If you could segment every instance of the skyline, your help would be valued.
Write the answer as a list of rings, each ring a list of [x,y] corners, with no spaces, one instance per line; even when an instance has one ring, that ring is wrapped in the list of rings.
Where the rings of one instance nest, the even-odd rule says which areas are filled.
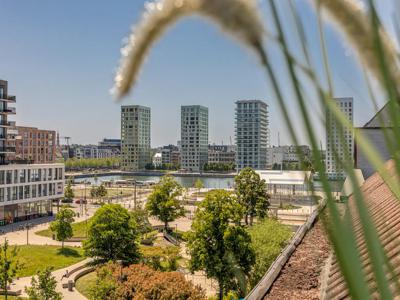
[[[72,1],[74,5],[63,3],[54,4],[47,0],[33,4],[22,1],[2,0],[5,15],[0,21],[0,33],[7,45],[0,53],[0,59],[3,63],[0,72],[0,78],[9,81],[10,93],[17,96],[17,125],[58,130],[61,136],[72,136],[71,143],[96,143],[103,138],[120,138],[120,105],[145,105],[152,109],[152,147],[168,144],[175,144],[180,135],[180,106],[198,104],[209,108],[210,142],[229,144],[229,137],[234,138],[234,115],[235,101],[245,99],[260,99],[268,104],[270,112],[271,145],[276,144],[279,127],[281,144],[290,143],[282,122],[274,96],[255,58],[209,25],[195,18],[188,19],[174,27],[153,49],[141,75],[137,88],[122,102],[114,102],[109,92],[115,70],[119,61],[121,41],[128,35],[130,26],[135,23],[143,10],[143,0],[136,3],[121,1],[116,4]],[[361,126],[374,115],[373,107],[363,105],[363,101],[368,95],[358,64],[341,37],[328,24],[325,28],[331,66],[334,74],[336,97],[353,97],[355,105],[355,126]],[[323,76],[319,54],[315,46],[318,42],[314,11],[304,0],[296,1],[307,31],[311,35],[310,48],[317,66]],[[276,46],[271,45],[270,50],[279,63]],[[318,128],[320,140],[324,141],[323,128]],[[310,105],[316,107],[315,102],[310,91]],[[292,102],[292,95],[284,95],[288,102]],[[291,114],[296,119],[296,108],[292,108]],[[284,77],[283,71],[278,68],[278,76]],[[380,106],[384,103],[382,97],[378,97]],[[308,144],[303,137],[302,143]]]

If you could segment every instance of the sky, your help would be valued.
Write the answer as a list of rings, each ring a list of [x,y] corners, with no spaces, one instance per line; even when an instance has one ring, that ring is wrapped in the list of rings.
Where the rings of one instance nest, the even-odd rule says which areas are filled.
[[[17,96],[17,124],[55,130],[62,136],[70,136],[72,143],[96,143],[103,138],[120,138],[120,106],[134,104],[149,106],[152,114],[151,137],[153,147],[178,142],[180,134],[180,105],[200,104],[209,107],[209,143],[234,143],[234,101],[244,99],[260,99],[269,104],[271,144],[277,145],[279,132],[280,144],[291,143],[280,114],[275,96],[255,56],[232,40],[219,32],[214,25],[193,16],[178,23],[153,48],[144,66],[138,83],[130,94],[120,102],[114,101],[110,91],[120,57],[120,50],[133,25],[140,19],[145,0],[120,0],[116,1],[82,0],[57,1],[51,0],[0,0],[0,79],[9,80],[9,93]],[[354,96],[354,124],[360,127],[374,115],[374,109],[370,103],[363,76],[356,58],[347,43],[329,22],[324,28],[335,89],[335,97]],[[323,78],[322,63],[314,9],[308,0],[296,0],[296,7],[305,26],[314,65],[319,75]],[[298,133],[303,143],[308,143],[299,122],[299,115],[280,53],[273,42],[266,40],[266,45],[272,56],[279,79],[285,91],[285,100],[290,108],[291,117],[298,126]],[[294,33],[294,25],[284,1],[280,1],[279,6],[291,47],[295,52],[299,50],[300,44]],[[313,122],[321,140],[324,141],[324,130],[318,118],[321,114],[310,87],[308,103],[311,110],[315,110]],[[379,1],[379,9],[384,20],[390,20],[393,8],[390,0]],[[261,1],[260,10],[264,17],[266,28],[273,30],[266,1]],[[378,94],[380,105],[384,104],[384,98]],[[393,31],[389,24],[389,32]]]

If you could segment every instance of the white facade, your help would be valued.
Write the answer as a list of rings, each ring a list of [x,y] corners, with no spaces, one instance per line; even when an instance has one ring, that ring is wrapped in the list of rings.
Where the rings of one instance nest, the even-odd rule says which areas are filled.
[[[267,149],[269,145],[269,132],[268,128],[269,124],[268,115],[268,106],[266,103],[259,100],[242,100],[236,102],[235,134],[236,144],[236,170],[239,171],[246,167],[250,167],[254,169],[265,169],[267,165]]]
[[[55,163],[57,164],[13,164],[0,166],[0,224],[4,224],[36,217],[39,216],[50,215],[52,212],[52,201],[62,198],[64,193],[64,179],[65,173],[64,164]]]
[[[353,158],[354,150],[354,142],[353,133],[350,129],[342,127],[336,120],[332,113],[327,108],[326,115],[326,171],[329,178],[334,179],[345,179],[346,174],[342,166],[338,165],[338,161],[347,165],[350,164],[352,168],[354,164]],[[353,102],[353,98],[349,97],[350,98],[335,98],[336,105],[349,121],[353,124],[353,115],[354,111]],[[342,134],[344,138],[344,142],[340,139]]]
[[[208,108],[200,105],[194,105],[190,106],[181,106],[181,168],[186,170],[199,172],[203,170],[204,165],[208,162]]]
[[[154,154],[152,162],[155,167],[159,167],[162,166],[162,153],[158,153],[160,152]]]
[[[281,165],[284,163],[300,163],[301,159],[298,154],[299,150],[304,159],[309,159],[311,152],[309,146],[303,145],[298,146],[292,145],[286,145],[284,146],[274,146],[267,149],[268,157],[268,164],[267,162],[268,167],[272,167],[277,164],[277,165]]]

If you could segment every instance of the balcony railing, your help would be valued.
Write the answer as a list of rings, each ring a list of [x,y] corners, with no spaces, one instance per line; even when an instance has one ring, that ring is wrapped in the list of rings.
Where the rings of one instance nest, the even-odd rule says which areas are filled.
[[[7,146],[9,147],[0,147],[0,153],[15,153],[15,147],[13,147]]]
[[[8,96],[0,95],[0,101],[12,102],[15,103],[16,101],[16,97],[14,96]]]
[[[0,113],[7,114],[16,114],[16,108],[14,107],[6,107],[8,108],[0,109]]]
[[[16,126],[16,122],[14,121],[7,121],[9,122],[0,121],[0,127],[14,127]]]

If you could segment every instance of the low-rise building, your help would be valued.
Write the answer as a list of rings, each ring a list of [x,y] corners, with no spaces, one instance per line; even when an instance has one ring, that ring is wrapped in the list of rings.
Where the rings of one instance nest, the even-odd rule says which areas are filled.
[[[168,146],[163,146],[161,150],[162,158],[162,164],[165,165],[165,164],[178,165],[180,164],[180,151],[178,147],[174,145],[166,145]]]
[[[52,130],[47,130],[39,129],[34,127],[16,126],[17,133],[17,137],[15,141],[16,150],[15,152],[15,156],[10,156],[10,160],[23,161],[25,162],[38,164],[41,163],[54,163],[56,160],[56,132]]]
[[[285,164],[299,164],[303,160],[310,160],[311,156],[311,151],[309,146],[305,145],[298,145],[300,146],[292,145],[286,145],[282,146],[275,146],[267,148],[267,153],[268,161],[267,168],[274,168],[274,166],[282,167]]]
[[[235,146],[229,145],[209,145],[208,148],[208,163],[234,164],[235,164],[236,150]]]
[[[56,163],[51,164],[16,164],[0,165],[0,225],[2,225],[43,216],[47,216],[52,214],[52,202],[60,200],[63,196],[64,192],[64,177],[65,175],[64,164]]]
[[[311,195],[310,183],[312,180],[312,175],[310,171],[299,171],[277,170],[260,170],[256,171],[260,176],[261,179],[265,180],[267,187],[267,192],[272,198],[276,197],[281,198],[289,197],[289,198],[309,196]]]
[[[162,153],[158,152],[153,156],[152,162],[155,167],[161,167],[163,165],[162,158]]]

